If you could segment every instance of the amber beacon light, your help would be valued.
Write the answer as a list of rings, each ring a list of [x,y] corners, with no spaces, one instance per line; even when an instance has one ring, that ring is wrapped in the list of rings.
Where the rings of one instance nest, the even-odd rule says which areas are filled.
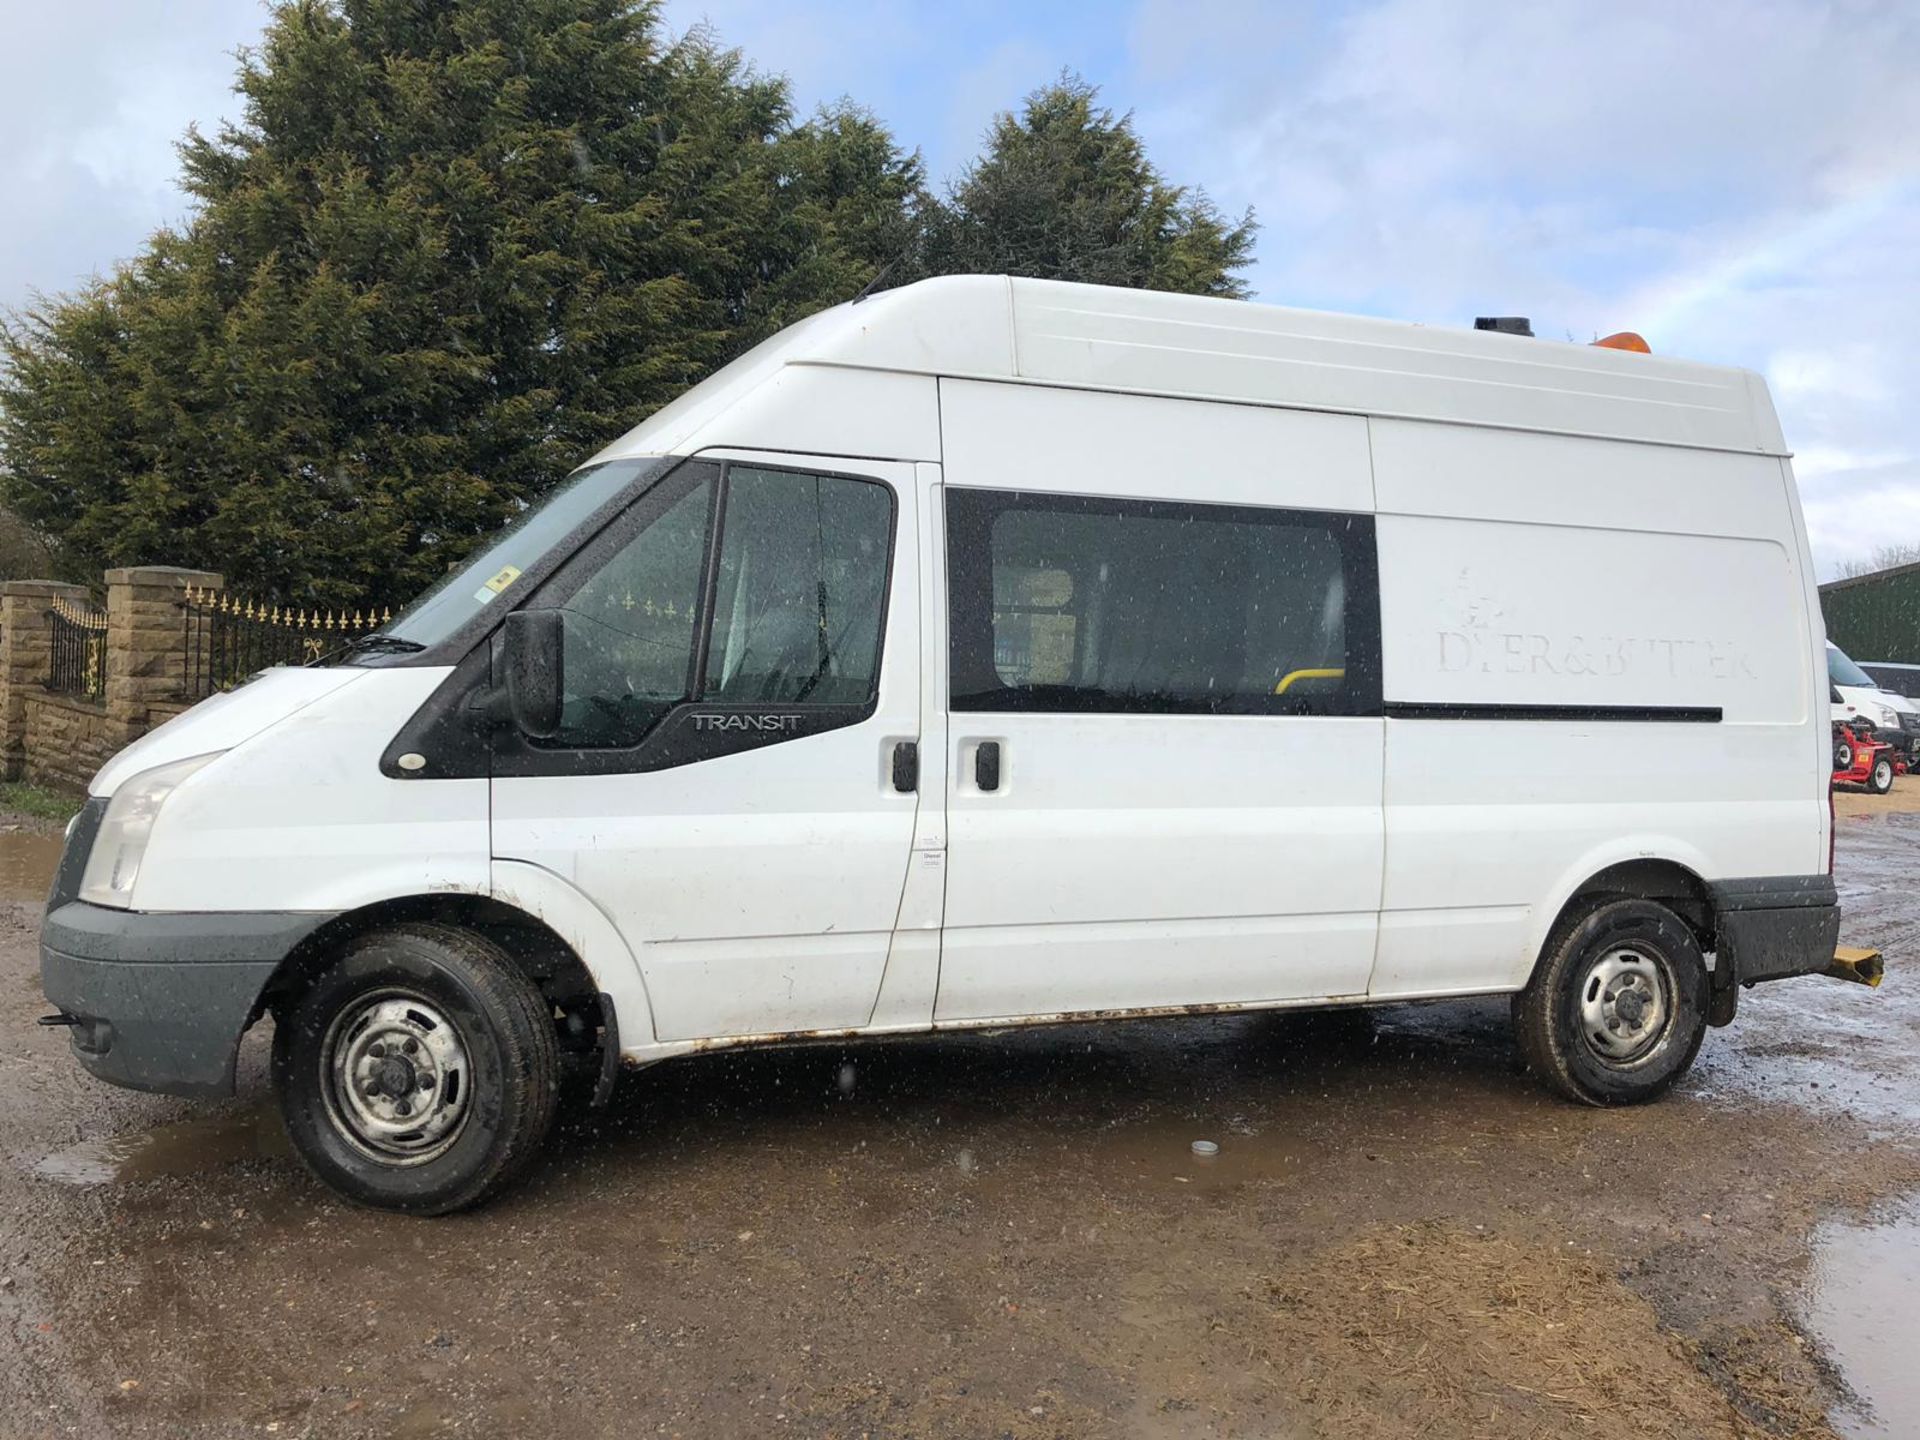
[[[1645,339],[1635,332],[1624,331],[1613,334],[1592,342],[1596,347],[1627,351],[1644,354],[1651,354],[1651,348]]]

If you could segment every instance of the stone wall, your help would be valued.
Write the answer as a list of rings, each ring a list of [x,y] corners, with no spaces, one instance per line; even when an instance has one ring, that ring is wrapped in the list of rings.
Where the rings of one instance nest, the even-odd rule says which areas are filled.
[[[84,790],[91,777],[125,742],[121,731],[111,720],[104,705],[91,704],[71,696],[45,692],[24,697],[25,716],[22,765],[19,777],[33,784],[77,790]]]
[[[56,600],[85,605],[85,587],[41,580],[16,580],[0,584],[0,778],[80,789],[116,750],[188,707],[184,634],[186,590],[217,591],[224,584],[220,575],[174,567],[132,567],[106,572],[106,641],[104,694],[99,701],[51,691],[52,651],[49,611]]]

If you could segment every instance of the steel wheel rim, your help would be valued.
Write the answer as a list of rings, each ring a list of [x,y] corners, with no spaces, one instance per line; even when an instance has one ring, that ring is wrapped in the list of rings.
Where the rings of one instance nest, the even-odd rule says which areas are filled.
[[[1627,1068],[1643,1063],[1660,1047],[1674,1024],[1674,981],[1665,957],[1637,946],[1615,946],[1589,968],[1581,985],[1577,1015],[1582,1039],[1592,1055],[1611,1068]]]
[[[472,1106],[472,1068],[458,1030],[435,1003],[414,991],[394,988],[374,992],[343,1008],[330,1024],[320,1053],[321,1085],[334,1128],[367,1156],[388,1165],[418,1165],[438,1157],[458,1139]]]

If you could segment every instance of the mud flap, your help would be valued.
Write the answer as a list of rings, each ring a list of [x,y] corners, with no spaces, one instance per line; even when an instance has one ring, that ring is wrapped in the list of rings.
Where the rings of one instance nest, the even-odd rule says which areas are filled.
[[[600,1068],[589,1106],[594,1110],[603,1109],[610,1099],[617,1081],[621,1064],[621,1051],[617,1015],[612,997],[605,992],[599,992],[598,999],[601,1021]]]
[[[1716,956],[1716,968],[1711,978],[1710,1000],[1706,1016],[1707,1025],[1718,1028],[1728,1026],[1736,1017],[1740,987],[1731,973],[1731,965],[1726,966],[1728,973],[1723,976],[1721,966],[1726,963]]]

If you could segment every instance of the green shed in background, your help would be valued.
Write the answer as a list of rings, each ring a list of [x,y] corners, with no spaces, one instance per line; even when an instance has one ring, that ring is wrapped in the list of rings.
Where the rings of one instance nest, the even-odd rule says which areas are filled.
[[[1820,586],[1819,594],[1828,638],[1855,661],[1920,664],[1920,561]]]

